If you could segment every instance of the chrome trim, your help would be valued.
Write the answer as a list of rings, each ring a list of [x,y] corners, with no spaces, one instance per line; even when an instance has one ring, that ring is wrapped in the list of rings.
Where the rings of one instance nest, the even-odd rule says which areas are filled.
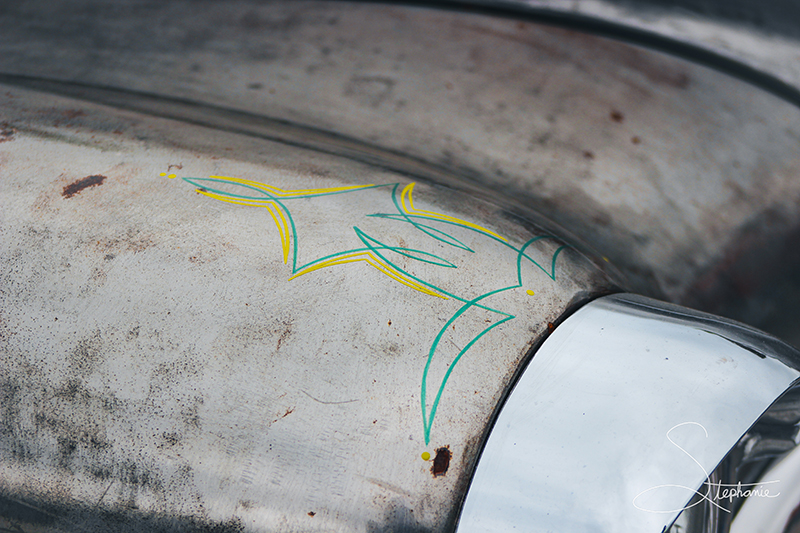
[[[464,504],[458,529],[459,533],[512,530],[549,531],[659,532],[670,526],[695,493],[688,487],[702,487],[723,458],[774,401],[800,376],[799,354],[788,345],[741,324],[638,296],[616,295],[595,300],[564,321],[540,347],[507,400],[488,439]],[[709,486],[699,490],[713,501],[715,497]]]
[[[731,533],[783,533],[787,531],[796,531],[797,524],[798,516],[797,510],[800,505],[800,447],[796,447],[773,465],[762,475],[759,481],[764,482],[780,480],[780,498],[770,498],[748,497],[744,502],[731,527]]]

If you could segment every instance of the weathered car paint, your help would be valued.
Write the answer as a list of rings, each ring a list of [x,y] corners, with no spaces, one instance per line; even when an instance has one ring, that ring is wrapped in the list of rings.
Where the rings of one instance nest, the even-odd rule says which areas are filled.
[[[65,3],[11,4],[0,19],[0,72],[142,92],[202,103],[319,128],[449,169],[470,181],[526,202],[595,246],[626,274],[631,290],[736,318],[797,340],[786,310],[795,315],[800,261],[793,252],[800,230],[800,155],[800,111],[791,104],[728,75],[661,53],[584,33],[506,18],[397,5],[335,2],[177,1],[154,3],[126,0],[113,3],[82,0]],[[647,15],[597,2],[563,6],[564,10],[628,23],[684,39],[702,25],[676,15]],[[755,65],[770,65],[763,55],[792,70],[789,50],[773,40],[742,40],[758,53],[748,59],[728,46],[737,29],[728,24],[729,33],[699,33],[701,42]]]
[[[785,102],[717,72],[658,53],[601,38],[510,20],[401,7],[350,4],[230,2],[98,3],[4,5],[0,25],[1,69],[0,170],[3,174],[4,355],[3,445],[11,458],[2,476],[5,520],[36,522],[42,527],[159,529],[248,528],[446,529],[452,522],[488,421],[527,352],[569,307],[613,285],[574,249],[564,249],[548,271],[559,245],[541,240],[541,269],[528,265],[554,292],[518,287],[500,294],[535,302],[533,310],[486,332],[453,368],[432,425],[432,396],[421,383],[442,315],[423,315],[406,297],[442,303],[365,263],[335,265],[297,277],[289,256],[310,234],[337,253],[364,246],[364,221],[385,232],[398,224],[435,249],[413,246],[430,254],[451,246],[392,216],[409,215],[393,201],[412,183],[418,208],[478,225],[512,240],[517,250],[542,231],[516,203],[531,205],[569,227],[613,259],[641,291],[703,303],[731,263],[764,245],[764,278],[774,279],[774,254],[798,226],[797,110]],[[254,207],[223,202],[196,180],[222,175],[289,190],[378,184],[379,188],[328,197],[300,198]],[[340,350],[322,371],[313,341],[323,329],[296,325],[299,311],[323,317],[335,344],[358,352],[353,361]],[[372,385],[360,374],[416,348],[422,357]],[[374,399],[385,411],[348,433],[338,420]],[[463,278],[449,280],[473,291],[498,274],[491,258]],[[327,209],[365,215],[337,232],[318,234]],[[298,205],[312,208],[316,231],[292,233],[280,216],[308,217]],[[388,342],[400,316],[429,338]],[[524,322],[530,329],[498,339],[494,348],[469,362],[483,343]],[[420,264],[417,252],[400,259],[432,272],[453,270],[445,262]],[[349,303],[332,303],[315,290],[321,278]],[[448,344],[452,356],[465,348],[486,326]],[[457,226],[459,231],[514,253],[487,234]],[[300,413],[333,413],[324,424],[306,423]],[[437,218],[433,233],[447,241],[451,225]],[[280,459],[267,448],[281,424]],[[276,490],[265,477],[287,465]],[[379,241],[394,253],[412,242]],[[451,393],[465,409],[444,411]],[[464,196],[465,190],[492,198],[489,204]],[[748,295],[753,286],[736,283],[734,292]],[[299,365],[277,357],[298,352]],[[347,314],[344,305],[357,307],[364,316]],[[35,94],[26,87],[77,99]],[[347,331],[343,315],[358,321]]]
[[[329,154],[8,86],[1,89],[9,139],[1,145],[3,333],[0,487],[6,528],[22,524],[77,531],[222,528],[252,531],[382,530],[402,527],[441,531],[451,527],[487,427],[503,394],[532,348],[570,308],[614,287],[595,264],[548,231],[509,216],[506,209],[450,187]]]

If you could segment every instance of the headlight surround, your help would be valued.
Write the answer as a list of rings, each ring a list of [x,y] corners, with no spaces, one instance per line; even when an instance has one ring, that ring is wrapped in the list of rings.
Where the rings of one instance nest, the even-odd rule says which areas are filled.
[[[564,321],[537,351],[500,412],[485,447],[463,507],[459,527],[460,533],[523,527],[529,531],[661,531],[671,526],[684,509],[692,509],[692,521],[713,529],[727,524],[733,502],[723,499],[722,491],[737,485],[736,474],[745,470],[730,469],[731,460],[745,463],[730,450],[745,450],[764,412],[800,377],[798,353],[787,345],[756,330],[731,321],[638,296],[614,295],[595,300]]]

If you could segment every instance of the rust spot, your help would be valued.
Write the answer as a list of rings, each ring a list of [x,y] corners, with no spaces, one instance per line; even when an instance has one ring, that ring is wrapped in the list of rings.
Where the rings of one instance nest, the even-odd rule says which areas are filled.
[[[614,121],[620,123],[624,121],[624,116],[620,111],[616,110],[612,110],[610,114],[610,118]]]
[[[388,326],[391,326],[392,324],[391,320],[388,320]]]
[[[116,129],[112,131],[113,134],[118,135],[122,135],[123,133],[124,132],[118,129]]]
[[[631,142],[636,145],[640,144],[641,143],[641,139],[637,136],[633,136],[631,139]]]
[[[17,131],[16,128],[12,127],[9,123],[3,122],[0,126],[0,143],[13,140],[13,137]]]
[[[284,418],[290,414],[294,412],[294,408],[287,408],[286,412],[280,417],[283,418]]]
[[[63,188],[62,196],[65,198],[70,198],[88,187],[97,186],[101,185],[106,178],[105,176],[99,175],[92,175],[78,180]]]
[[[549,331],[553,331],[555,327],[553,323],[549,322],[548,321],[547,327]]]
[[[207,189],[203,188],[198,188],[197,187],[196,192],[200,193],[204,193],[208,192]]]
[[[592,160],[595,158],[594,153],[588,150],[584,150],[582,154],[584,158],[591,160]]]
[[[306,514],[311,517],[315,516],[316,513],[312,511],[310,511]]]
[[[436,453],[431,470],[433,476],[436,477],[445,475],[448,469],[452,455],[451,451],[449,449],[449,445],[436,449]]]
[[[169,164],[168,167],[167,172],[171,171],[174,167],[175,168],[182,171],[183,167],[182,163],[178,163],[180,164]]]

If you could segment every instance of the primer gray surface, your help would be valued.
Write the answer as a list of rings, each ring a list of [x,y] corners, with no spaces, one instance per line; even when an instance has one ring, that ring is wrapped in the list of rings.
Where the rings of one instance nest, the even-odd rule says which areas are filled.
[[[595,265],[557,239],[546,237],[527,246],[523,259],[511,249],[545,233],[524,228],[500,207],[446,187],[419,181],[412,192],[422,230],[401,219],[368,217],[374,213],[405,214],[392,202],[392,183],[406,188],[412,178],[332,155],[3,86],[5,142],[0,143],[2,333],[0,443],[0,499],[3,526],[46,531],[320,531],[445,530],[450,527],[490,417],[526,353],[569,306],[611,286]],[[277,226],[265,206],[236,205],[198,193],[196,186],[167,174],[191,177],[231,176],[290,190],[375,184],[384,186],[330,195],[281,200],[296,225],[285,264]],[[292,253],[297,249],[300,263],[363,246],[354,228],[389,247],[380,250],[401,271],[436,286],[438,297],[404,285],[363,261],[329,266],[292,279]],[[451,456],[448,466],[434,477],[432,459],[445,448]],[[507,314],[473,306],[458,314],[465,302],[502,288],[479,302]],[[422,381],[437,335],[440,340],[427,369],[425,416],[421,407]],[[246,190],[230,183],[196,182],[236,194]],[[425,426],[438,390],[443,392],[429,432]],[[463,222],[455,225],[429,215],[442,212]],[[472,251],[435,238],[446,234]],[[507,244],[491,237],[488,231],[503,235]],[[435,257],[452,266],[421,261]]]
[[[800,230],[800,162],[798,152],[800,113],[796,107],[730,76],[653,51],[568,30],[505,19],[401,6],[316,2],[149,2],[129,0],[109,4],[84,0],[66,3],[40,2],[8,6],[0,22],[0,72],[43,77],[181,98],[320,128],[449,169],[474,182],[525,202],[585,239],[625,273],[633,290],[733,317],[794,338],[798,293],[796,243]],[[775,73],[791,84],[797,80],[796,44],[784,35],[767,36],[734,25],[716,24],[684,12],[651,12],[613,3],[540,1],[531,5],[610,20],[688,41]]]

